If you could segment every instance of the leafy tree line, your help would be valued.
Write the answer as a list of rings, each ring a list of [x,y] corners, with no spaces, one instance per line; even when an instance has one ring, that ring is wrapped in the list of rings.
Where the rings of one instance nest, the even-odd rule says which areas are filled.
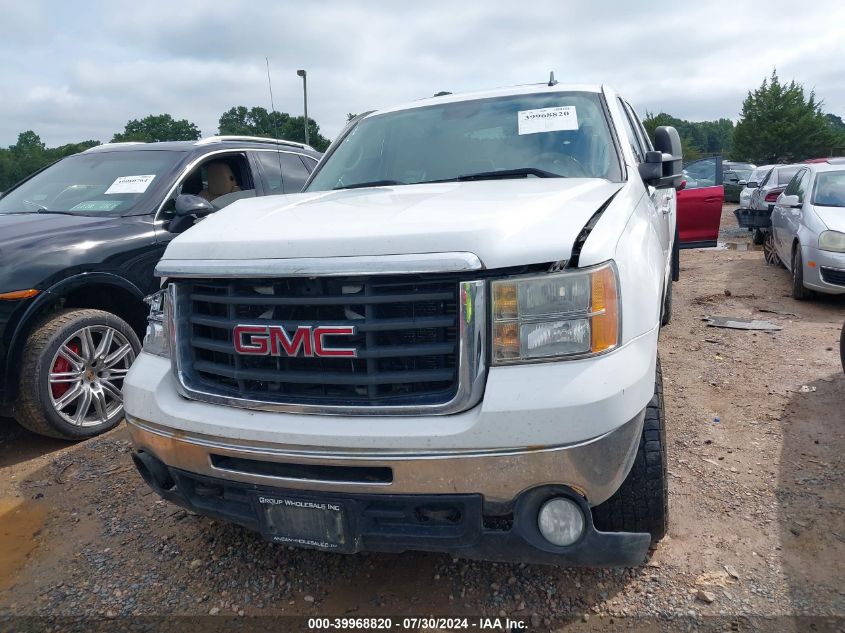
[[[845,154],[845,123],[840,116],[823,112],[823,103],[817,100],[813,91],[806,94],[802,85],[793,80],[784,85],[774,70],[771,76],[764,79],[760,87],[749,93],[743,102],[739,121],[735,126],[730,119],[723,118],[716,121],[691,122],[676,118],[666,113],[648,113],[643,123],[652,138],[655,127],[662,125],[672,125],[677,128],[682,141],[685,161],[694,160],[703,156],[720,155],[735,160],[763,164],[797,162],[812,158]]]
[[[16,143],[6,148],[0,148],[0,191],[4,191],[12,185],[30,174],[59,159],[100,144],[98,140],[91,140],[68,144],[53,148],[48,148],[37,134],[31,130],[19,134]]]
[[[17,142],[6,148],[0,148],[0,192],[4,191],[23,178],[59,159],[100,144],[99,140],[90,140],[49,148],[34,131],[29,130],[19,134]],[[305,132],[304,116],[295,117],[286,113],[270,112],[261,107],[247,108],[243,106],[235,106],[222,114],[219,120],[218,134],[259,136],[304,142]],[[110,142],[121,142],[138,141],[145,142],[198,140],[202,135],[199,127],[186,119],[176,120],[169,114],[158,114],[128,121],[123,130],[114,134]],[[309,117],[309,142],[316,150],[323,151],[328,147],[330,140],[321,135],[318,124]]]

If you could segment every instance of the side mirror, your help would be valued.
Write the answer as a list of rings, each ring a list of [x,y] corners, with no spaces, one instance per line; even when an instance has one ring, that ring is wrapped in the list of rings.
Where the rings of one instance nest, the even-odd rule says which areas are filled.
[[[686,180],[681,180],[679,184],[676,187],[676,191],[680,191],[686,188],[687,182]]]
[[[738,185],[739,186],[743,186],[743,187],[747,186],[747,181],[743,180],[739,180]]]
[[[208,200],[196,195],[183,194],[176,198],[175,207],[176,217],[189,216],[193,216],[197,218],[204,217],[215,211],[215,207]]]
[[[208,201],[201,197],[196,195],[182,194],[177,197],[175,203],[175,218],[167,224],[166,229],[172,233],[182,233],[193,225],[195,220],[206,216],[212,213],[217,209]]]
[[[782,206],[794,208],[800,208],[801,204],[797,195],[784,195],[782,194],[777,203]]]
[[[750,181],[746,183],[746,187],[750,189],[758,188],[760,184],[756,181]]]
[[[659,188],[678,188],[681,184],[683,155],[681,141],[677,130],[671,126],[658,126],[655,131],[655,152],[647,152],[645,165],[650,165],[660,154],[660,178],[644,178],[646,184]]]
[[[638,170],[643,180],[648,184],[652,184],[662,178],[663,172],[663,156],[662,152],[656,151],[647,151],[645,157],[645,162],[638,164]]]

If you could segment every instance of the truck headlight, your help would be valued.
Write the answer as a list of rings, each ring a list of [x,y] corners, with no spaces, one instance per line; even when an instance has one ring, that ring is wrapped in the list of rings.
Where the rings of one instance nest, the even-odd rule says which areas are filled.
[[[592,268],[497,280],[492,283],[492,355],[493,364],[506,364],[578,357],[606,352],[618,346],[620,339],[620,312],[617,271],[612,261]]]
[[[830,230],[826,230],[821,233],[819,237],[819,249],[822,250],[836,252],[845,252],[845,233]]]
[[[143,344],[143,351],[159,356],[170,357],[169,332],[169,294],[165,288],[145,298],[145,302],[150,305],[150,310],[146,332]]]

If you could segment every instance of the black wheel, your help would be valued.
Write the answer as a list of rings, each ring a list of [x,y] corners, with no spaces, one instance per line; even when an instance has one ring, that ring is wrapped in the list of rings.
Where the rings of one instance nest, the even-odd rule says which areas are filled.
[[[765,235],[761,229],[756,228],[753,233],[752,240],[753,244],[759,246],[764,244],[765,240]]]
[[[654,395],[646,410],[644,425],[636,457],[630,472],[621,486],[611,498],[593,509],[594,523],[600,531],[649,532],[654,543],[666,534],[668,526],[668,483],[662,376],[661,366],[658,358]]]
[[[798,300],[803,300],[808,297],[809,291],[804,287],[803,278],[803,262],[800,247],[800,245],[796,245],[794,249],[792,260],[792,297]]]
[[[13,413],[21,425],[36,433],[71,440],[85,439],[113,428],[123,418],[123,399],[121,391],[124,379],[141,346],[136,334],[126,322],[114,315],[100,310],[82,309],[62,311],[52,315],[32,332],[26,344],[22,360],[19,396]]]
[[[780,266],[782,265],[775,249],[774,238],[772,231],[766,231],[763,246],[763,250],[766,263],[773,266]]]

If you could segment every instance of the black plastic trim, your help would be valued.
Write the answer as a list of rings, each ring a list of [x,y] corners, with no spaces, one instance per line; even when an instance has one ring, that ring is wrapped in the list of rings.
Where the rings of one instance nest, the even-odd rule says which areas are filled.
[[[343,504],[349,537],[341,551],[348,553],[367,551],[391,552],[418,551],[446,552],[466,558],[504,562],[591,567],[628,567],[643,564],[652,539],[648,533],[600,532],[594,526],[590,508],[585,499],[564,485],[543,486],[526,491],[506,506],[496,505],[496,515],[479,494],[410,495],[309,492],[262,486],[202,476],[169,468],[176,486],[169,491],[147,481],[159,495],[183,507],[224,521],[233,522],[255,531],[263,531],[254,500],[259,493],[273,497],[296,498],[312,501]],[[575,544],[565,547],[554,546],[540,537],[535,515],[544,501],[557,496],[565,496],[578,504],[585,516],[585,533]]]
[[[680,243],[680,249],[706,248],[711,248],[717,246],[717,240],[703,240],[705,241],[683,242]]]

